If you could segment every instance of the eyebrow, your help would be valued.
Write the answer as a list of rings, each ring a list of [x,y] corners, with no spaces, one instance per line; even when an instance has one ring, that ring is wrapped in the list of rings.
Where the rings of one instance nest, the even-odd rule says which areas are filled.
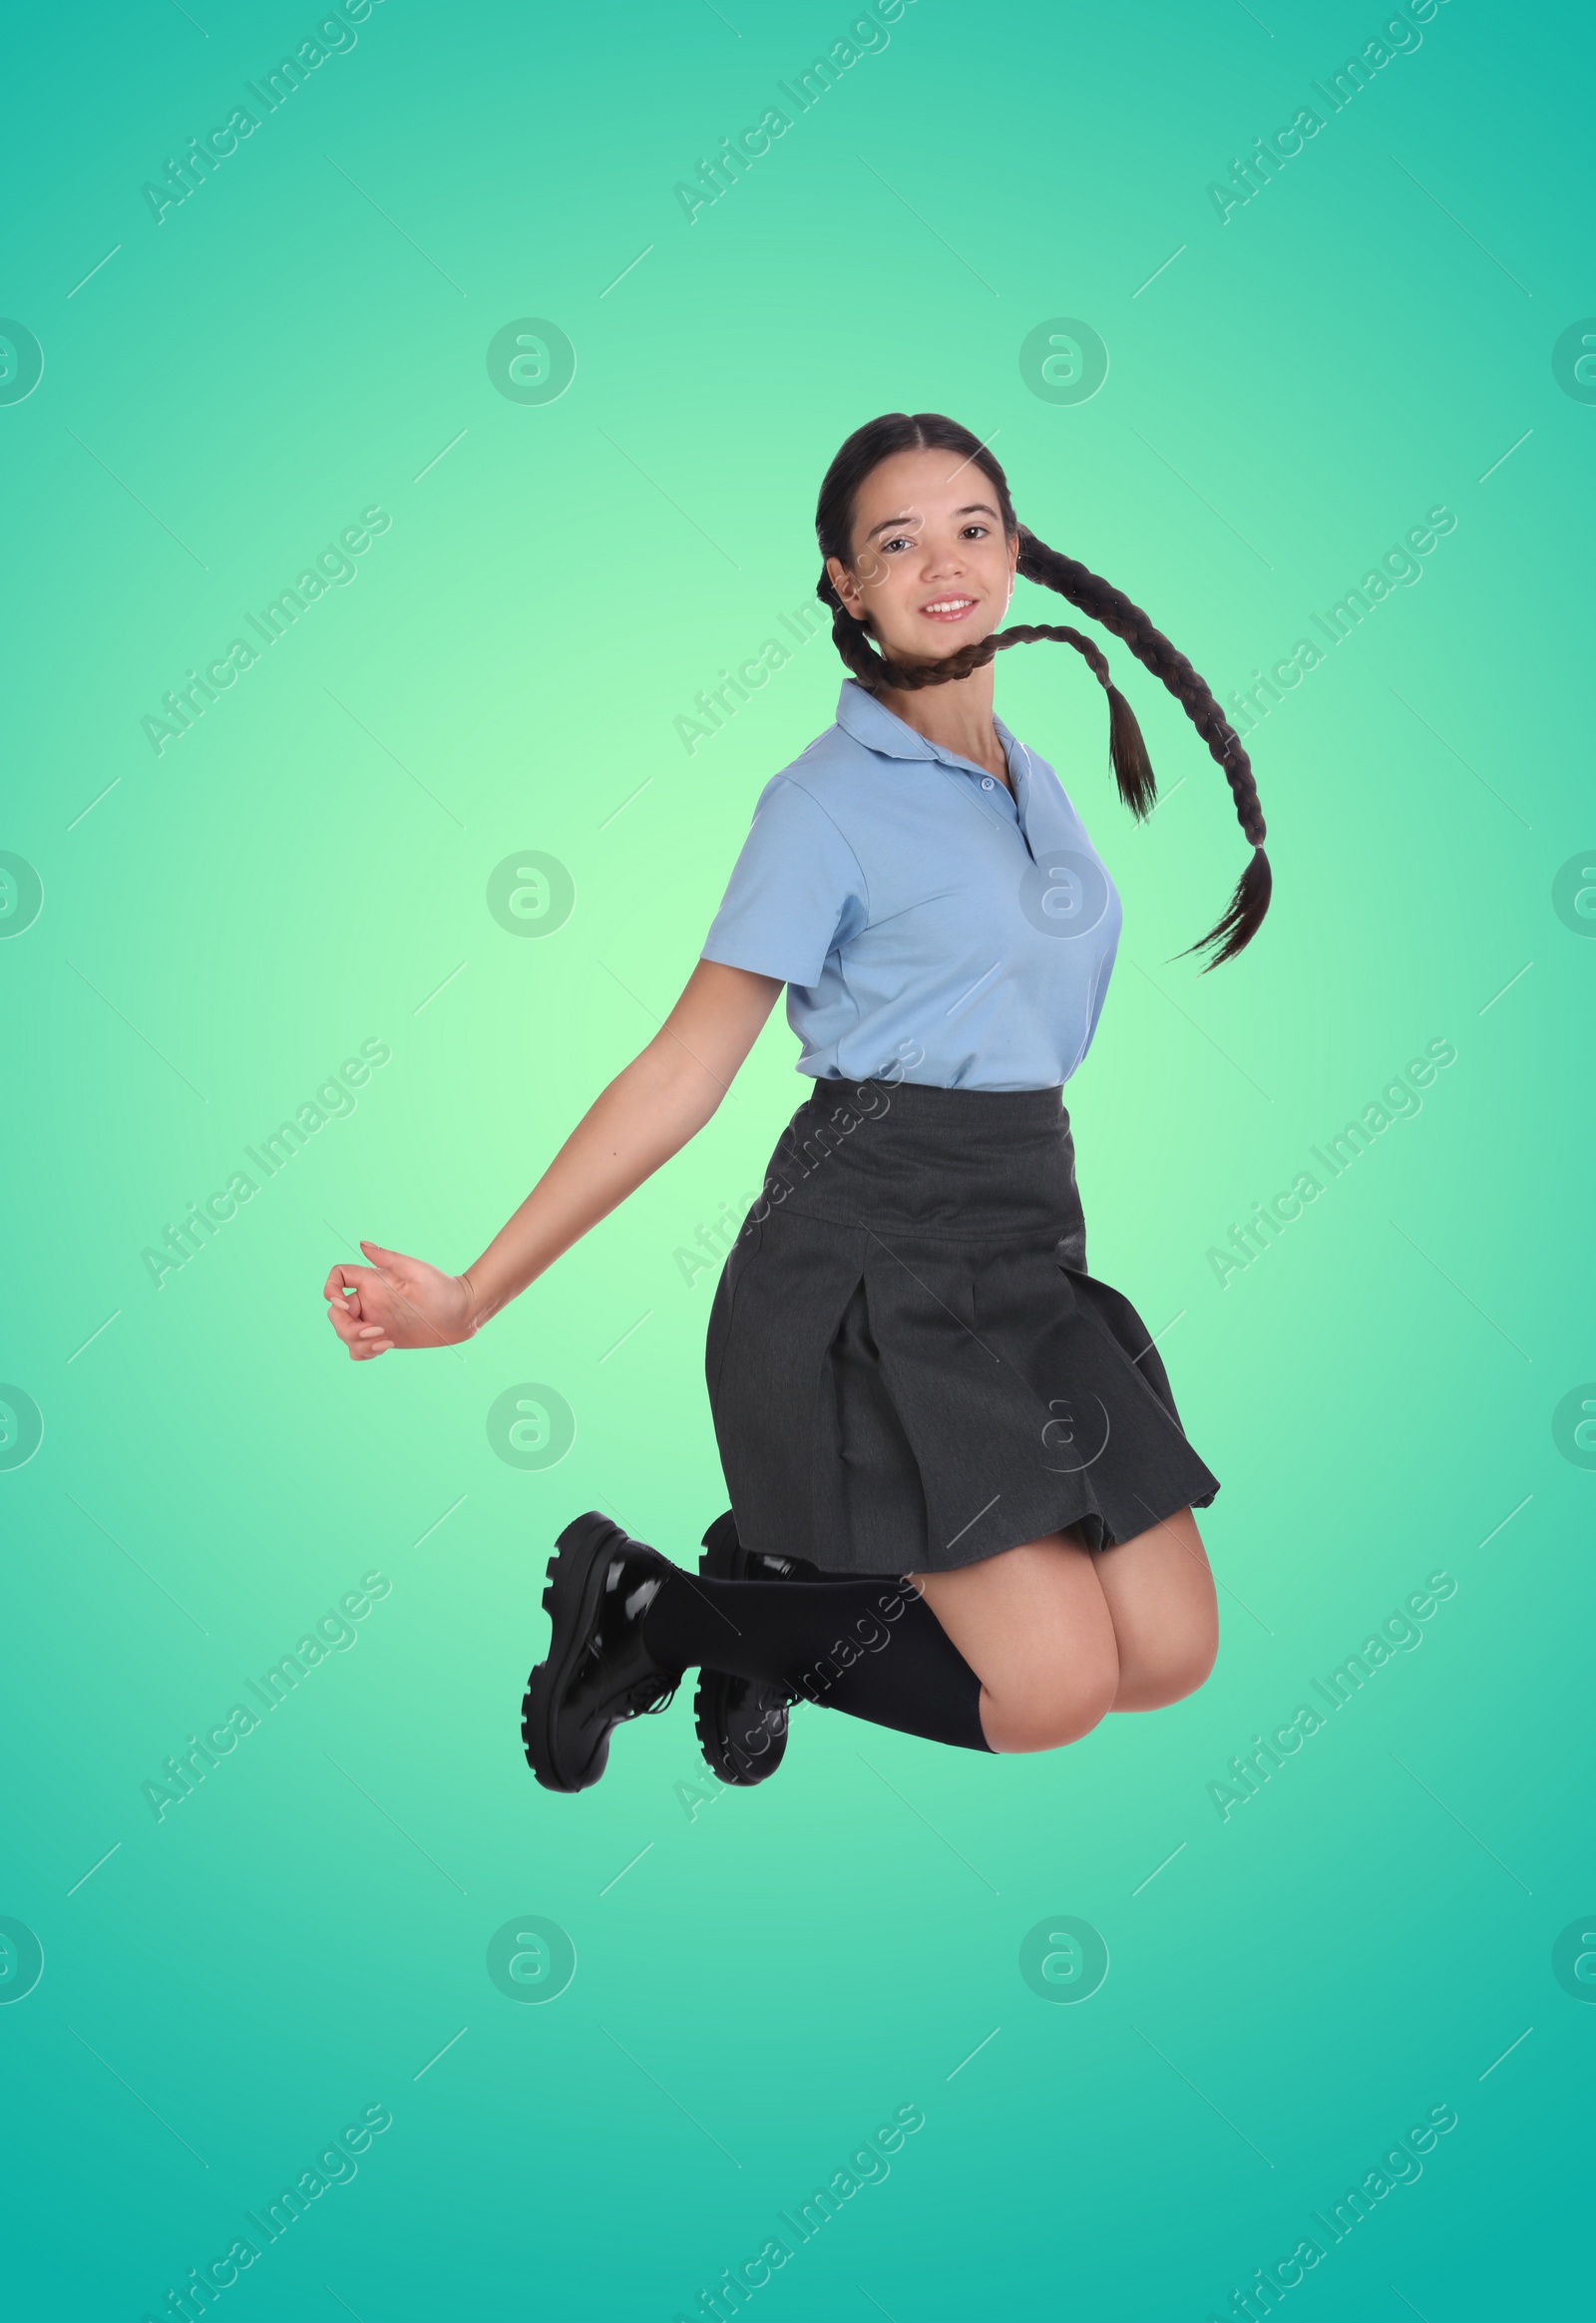
[[[868,541],[880,532],[900,527],[911,521],[910,512],[905,512],[871,528],[864,538]],[[998,512],[987,503],[973,503],[952,512],[958,517],[980,513],[996,518]]]

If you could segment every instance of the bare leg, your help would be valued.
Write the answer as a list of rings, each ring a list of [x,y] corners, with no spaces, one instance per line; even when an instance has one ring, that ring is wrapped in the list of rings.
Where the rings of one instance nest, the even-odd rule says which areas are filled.
[[[1111,1617],[1121,1675],[1112,1708],[1117,1711],[1149,1710],[1167,1705],[1200,1688],[1212,1669],[1218,1644],[1217,1603],[1211,1571],[1191,1510],[1187,1508],[1097,1556],[1095,1573]]]
[[[953,1572],[910,1576],[982,1684],[980,1708],[984,1734],[994,1751],[1025,1751],[1060,1747],[1088,1733],[1110,1709],[1125,1711],[1159,1708],[1194,1691],[1207,1678],[1217,1651],[1217,1611],[1212,1575],[1190,1508],[1095,1556],[1069,1532],[1050,1535]]]
[[[981,1679],[980,1715],[988,1743],[996,1751],[1027,1751],[1060,1747],[1089,1732],[1114,1705],[1120,1678],[1114,1628],[1090,1551],[1061,1533],[1017,1546],[960,1570],[910,1576],[965,1659]]]

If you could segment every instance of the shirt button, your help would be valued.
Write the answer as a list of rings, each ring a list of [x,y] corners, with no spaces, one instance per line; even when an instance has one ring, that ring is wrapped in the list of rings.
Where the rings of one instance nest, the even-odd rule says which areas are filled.
[[[984,777],[982,781],[982,787],[986,790],[991,791],[996,787],[994,779],[989,777]]]

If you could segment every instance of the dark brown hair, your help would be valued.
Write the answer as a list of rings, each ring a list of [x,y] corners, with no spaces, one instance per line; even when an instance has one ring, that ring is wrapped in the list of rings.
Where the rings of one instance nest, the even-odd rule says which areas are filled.
[[[1209,968],[1237,956],[1256,933],[1268,909],[1273,881],[1263,846],[1266,830],[1247,752],[1203,679],[1132,600],[1082,565],[1048,547],[1015,519],[1003,471],[994,456],[964,427],[942,415],[893,413],[874,419],[848,437],[826,473],[817,504],[816,534],[823,561],[833,557],[853,571],[852,530],[857,491],[872,470],[897,452],[922,448],[955,450],[980,468],[997,494],[1006,538],[1019,540],[1018,575],[1060,594],[1122,641],[1180,702],[1230,783],[1239,823],[1254,852],[1221,919],[1189,951],[1215,947]],[[1083,655],[1107,693],[1110,710],[1110,756],[1120,794],[1136,818],[1146,817],[1156,797],[1156,784],[1134,713],[1111,681],[1105,657],[1093,640],[1068,626],[1021,624],[1004,628],[939,661],[907,664],[888,661],[868,640],[869,617],[859,621],[844,605],[824,568],[816,592],[833,611],[833,641],[851,673],[872,693],[883,687],[910,690],[965,677],[1010,645],[1046,638],[1071,644]]]

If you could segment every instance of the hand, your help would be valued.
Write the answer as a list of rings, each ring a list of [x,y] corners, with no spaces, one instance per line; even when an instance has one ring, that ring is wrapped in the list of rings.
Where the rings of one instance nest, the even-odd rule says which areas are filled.
[[[363,1241],[359,1245],[372,1264],[366,1267],[333,1265],[323,1287],[330,1323],[354,1360],[363,1360],[394,1349],[437,1348],[456,1344],[473,1336],[479,1324],[472,1287],[465,1277],[448,1276],[427,1263]]]

